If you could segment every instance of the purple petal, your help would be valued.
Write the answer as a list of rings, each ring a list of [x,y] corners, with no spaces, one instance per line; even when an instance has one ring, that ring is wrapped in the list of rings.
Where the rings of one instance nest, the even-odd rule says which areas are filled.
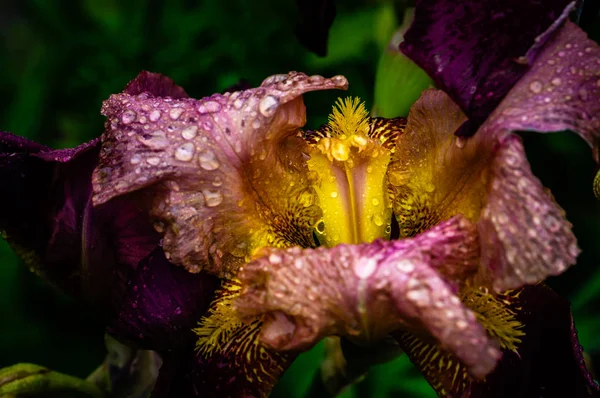
[[[123,92],[133,96],[144,93],[149,94],[154,97],[170,97],[176,99],[185,98],[189,97],[183,88],[175,84],[173,80],[168,77],[158,73],[154,73],[146,71],[141,71],[137,77],[128,83]]]
[[[482,133],[498,135],[508,131],[529,130],[540,132],[548,132],[571,130],[583,137],[594,150],[595,161],[600,162],[599,146],[600,138],[600,46],[588,38],[584,32],[571,22],[567,22],[544,47],[530,70],[509,93],[487,122],[482,127]]]
[[[376,241],[370,244],[354,245],[339,245],[332,248],[305,249],[295,248],[285,250],[267,249],[263,256],[243,266],[239,275],[243,287],[241,296],[235,302],[236,309],[243,317],[264,314],[261,342],[278,350],[308,349],[326,335],[337,335],[363,343],[378,340],[397,329],[419,331],[438,341],[440,345],[460,358],[475,378],[482,378],[494,368],[499,355],[495,345],[476,321],[473,313],[463,305],[455,294],[456,289],[439,276],[438,271],[440,267],[476,269],[479,249],[474,226],[461,217],[457,217],[433,228],[415,238],[396,241]]]
[[[121,195],[148,188],[142,192],[159,231],[164,232],[163,246],[168,259],[192,272],[206,271],[223,276],[233,273],[260,246],[312,245],[312,227],[320,217],[320,208],[303,204],[315,195],[309,183],[307,167],[302,156],[303,140],[295,137],[297,129],[305,123],[305,109],[300,95],[309,91],[347,87],[347,81],[342,75],[329,79],[292,72],[287,75],[276,75],[266,79],[259,88],[222,95],[217,94],[201,100],[185,99],[178,100],[149,97],[143,94],[134,97],[125,93],[111,96],[103,105],[103,112],[108,118],[99,165],[94,174],[94,204],[99,205]]]
[[[141,213],[134,201],[125,198],[98,209],[91,207],[91,175],[96,164],[99,151],[99,141],[95,140],[72,149],[54,150],[7,133],[1,133],[0,138],[0,176],[4,182],[0,200],[0,227],[9,243],[22,258],[28,267],[71,296],[86,298],[99,307],[108,309],[124,290],[123,279],[130,269],[134,269],[139,261],[150,253],[158,245],[158,237],[151,227],[145,214]]]
[[[481,262],[483,266],[478,283],[492,286],[498,292],[541,281],[550,275],[557,275],[574,263],[578,252],[575,238],[561,208],[554,201],[531,171],[519,138],[495,124],[485,124],[482,129],[494,126],[496,130],[467,139],[453,136],[453,132],[464,120],[464,115],[444,92],[437,90],[426,90],[411,109],[405,133],[396,140],[396,149],[388,170],[389,190],[394,211],[399,224],[401,236],[413,236],[442,221],[460,214],[477,223],[481,242]]]
[[[469,126],[461,129],[461,133],[472,135],[514,85],[528,70],[540,48],[564,22],[575,3],[566,0],[526,1],[517,0],[491,1],[472,0],[459,2],[447,0],[422,0],[416,5],[414,23],[405,35],[405,40],[401,45],[401,50],[428,73],[442,89],[447,92],[469,118]]]
[[[120,339],[134,342],[142,348],[162,351],[180,348],[190,344],[195,338],[192,329],[207,309],[218,283],[215,277],[205,274],[191,274],[167,261],[161,249],[157,249],[140,263],[136,271],[128,282],[127,292],[120,303],[120,308],[116,317],[110,324],[107,331]]]
[[[524,324],[524,336],[517,352],[505,352],[495,371],[486,377],[485,382],[475,382],[470,385],[468,397],[474,398],[483,397],[488,398],[517,396],[530,397],[600,397],[600,388],[586,368],[568,302],[543,285],[525,287],[518,296],[518,301],[514,304],[518,320]]]

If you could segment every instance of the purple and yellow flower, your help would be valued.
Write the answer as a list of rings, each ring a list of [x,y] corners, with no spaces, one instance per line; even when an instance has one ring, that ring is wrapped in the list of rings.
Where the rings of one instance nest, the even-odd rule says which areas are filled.
[[[595,396],[600,390],[585,366],[568,304],[540,282],[573,266],[580,250],[563,211],[531,172],[518,131],[575,131],[591,145],[597,158],[600,127],[600,48],[567,18],[574,5],[554,0],[548,4],[507,2],[493,4],[420,0],[402,49],[445,90],[426,89],[405,118],[372,118],[357,98],[339,99],[327,124],[316,130],[302,130],[307,120],[302,95],[311,91],[348,88],[344,76],[327,78],[295,72],[268,77],[259,87],[193,100],[167,77],[144,72],[101,106],[106,121],[103,137],[75,149],[56,151],[5,133],[0,136],[2,176],[6,180],[0,229],[31,268],[74,296],[86,298],[105,312],[109,333],[134,345],[160,352],[164,361],[152,396],[266,396],[297,354],[329,336],[364,347],[393,337],[441,396]],[[509,33],[526,20],[527,28],[519,38]]]

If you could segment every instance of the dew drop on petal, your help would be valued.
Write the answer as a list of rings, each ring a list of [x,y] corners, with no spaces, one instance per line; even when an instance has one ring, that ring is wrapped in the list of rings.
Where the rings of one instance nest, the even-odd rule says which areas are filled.
[[[187,142],[178,147],[175,151],[175,158],[178,160],[186,162],[191,161],[193,157],[195,149],[194,145],[190,142]]]
[[[147,163],[153,166],[157,166],[160,162],[160,158],[158,157],[150,157],[146,159],[146,161]]]
[[[222,203],[223,199],[223,198],[222,194],[218,191],[203,190],[202,192],[205,198],[206,206],[211,207],[215,207]]]
[[[270,95],[267,95],[260,101],[259,106],[259,111],[263,116],[268,117],[272,116],[275,112],[279,104],[279,100],[275,97]]]
[[[153,110],[149,115],[149,119],[153,122],[155,122],[159,120],[161,116],[161,112],[158,110]]]
[[[218,169],[220,165],[214,154],[211,150],[208,150],[201,152],[198,157],[198,160],[201,167],[206,170],[213,170]]]
[[[184,109],[180,108],[172,108],[169,112],[169,117],[173,120],[177,120],[181,115],[183,113]]]
[[[187,140],[191,140],[195,138],[197,134],[198,128],[197,126],[189,126],[182,130],[181,134],[183,138]]]
[[[122,114],[121,119],[122,123],[127,124],[129,124],[136,120],[137,115],[135,111],[131,110],[127,110]]]
[[[541,92],[543,87],[542,83],[539,81],[537,80],[532,81],[529,86],[531,91],[536,94]]]

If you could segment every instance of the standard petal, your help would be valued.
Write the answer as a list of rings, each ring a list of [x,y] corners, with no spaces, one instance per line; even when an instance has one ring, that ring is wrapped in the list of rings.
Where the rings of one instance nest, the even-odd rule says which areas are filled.
[[[141,348],[156,350],[174,350],[190,344],[195,338],[192,329],[209,306],[218,283],[215,277],[204,273],[192,274],[168,262],[164,256],[162,249],[158,248],[139,264],[136,271],[127,282],[127,292],[121,301],[116,317],[109,324],[107,332],[124,341],[133,342]]]
[[[97,206],[123,194],[141,190],[159,231],[164,232],[163,246],[168,259],[192,272],[203,270],[222,276],[230,275],[258,248],[263,246],[314,245],[311,230],[320,217],[302,154],[303,141],[295,136],[296,130],[305,123],[305,109],[300,95],[309,91],[347,87],[347,81],[342,75],[329,79],[292,72],[287,75],[271,76],[255,89],[221,95],[217,94],[203,100],[158,98],[143,94],[132,96],[126,93],[111,96],[101,108],[107,119],[99,165],[94,174],[94,202]]]
[[[130,95],[136,95],[144,93],[147,93],[155,97],[169,97],[177,99],[189,97],[183,88],[175,84],[173,80],[168,77],[161,74],[145,71],[141,71],[135,79],[128,83],[124,90],[124,92]]]
[[[478,283],[491,285],[498,292],[541,281],[550,275],[557,275],[574,263],[579,251],[569,223],[565,220],[564,212],[554,201],[531,171],[519,138],[504,130],[478,135],[469,139],[454,136],[453,132],[466,119],[458,107],[442,91],[426,90],[411,110],[405,133],[398,138],[394,155],[388,171],[389,188],[395,215],[399,223],[401,236],[412,236],[442,221],[459,214],[478,224],[481,243],[482,272]]]
[[[499,134],[503,132],[526,130],[541,132],[551,132],[569,130],[576,132],[592,147],[595,161],[600,163],[600,46],[588,37],[581,29],[571,22],[567,22],[543,48],[529,71],[513,88],[481,129],[482,134]]]
[[[438,275],[439,268],[462,269],[466,274],[477,268],[478,245],[474,226],[463,218],[457,217],[433,228],[415,238],[396,241],[376,241],[371,244],[353,245],[342,244],[330,249],[265,249],[264,256],[243,266],[239,275],[243,287],[241,296],[235,301],[235,308],[244,317],[264,315],[261,342],[278,350],[308,349],[322,338],[329,335],[338,335],[363,343],[375,341],[398,329],[411,330],[423,333],[460,358],[474,377],[481,378],[493,369],[499,356],[495,344],[476,321],[474,313],[464,306],[455,294],[456,289]]]
[[[1,133],[0,138],[0,174],[4,183],[0,198],[1,209],[0,226],[6,239],[30,269],[72,296],[86,298],[99,307],[111,308],[125,290],[123,282],[124,276],[157,246],[159,237],[152,228],[146,215],[139,210],[134,202],[124,197],[110,205],[95,209],[91,205],[91,174],[96,164],[99,151],[99,141],[95,140],[72,149],[54,150],[8,133]]]
[[[405,40],[401,45],[401,50],[428,73],[451,97],[469,117],[469,125],[465,125],[458,134],[472,135],[512,87],[528,70],[540,48],[563,23],[575,4],[569,0],[529,1],[507,0],[501,2],[472,0],[457,2],[449,0],[422,0],[416,5],[414,23],[405,35]]]

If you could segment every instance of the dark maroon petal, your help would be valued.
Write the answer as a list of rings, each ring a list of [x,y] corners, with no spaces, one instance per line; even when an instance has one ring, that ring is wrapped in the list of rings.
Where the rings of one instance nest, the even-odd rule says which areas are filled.
[[[137,77],[128,83],[123,92],[130,95],[137,95],[143,93],[147,93],[155,97],[170,97],[176,99],[189,97],[183,88],[175,84],[171,78],[158,73],[154,73],[146,71],[141,71]]]
[[[466,396],[471,398],[530,397],[560,398],[567,397],[600,397],[600,389],[585,366],[581,347],[578,342],[568,301],[559,296],[548,287],[541,285],[525,287],[518,297],[517,319],[524,324],[522,342],[518,347],[518,353],[506,352],[495,371],[486,377],[485,382],[472,384]]]
[[[296,0],[300,16],[300,23],[296,29],[296,35],[300,43],[308,50],[318,55],[323,57],[327,55],[327,49],[329,30],[335,18],[336,13],[335,0]]]
[[[133,268],[158,245],[158,235],[153,230],[145,214],[140,211],[134,200],[125,198],[100,208],[93,208],[91,200],[91,174],[96,165],[100,149],[98,139],[71,149],[53,150],[35,143],[7,133],[2,133],[0,137],[0,176],[3,182],[0,192],[0,227],[6,239],[31,270],[72,296],[86,298],[99,307],[110,308],[115,300],[123,293],[125,276]]]
[[[417,3],[413,25],[407,32],[401,50],[428,73],[440,87],[456,102],[469,118],[469,125],[459,129],[465,135],[472,135],[517,81],[527,72],[537,53],[555,30],[559,28],[575,5],[569,0],[514,0],[492,1],[470,0],[458,2],[450,0],[422,0]]]
[[[205,274],[191,274],[167,261],[161,248],[154,251],[139,264],[136,271],[128,282],[127,290],[117,315],[106,331],[122,340],[134,342],[142,348],[156,350],[176,349],[185,346],[196,339],[192,329],[207,309],[218,283],[215,277]]]

